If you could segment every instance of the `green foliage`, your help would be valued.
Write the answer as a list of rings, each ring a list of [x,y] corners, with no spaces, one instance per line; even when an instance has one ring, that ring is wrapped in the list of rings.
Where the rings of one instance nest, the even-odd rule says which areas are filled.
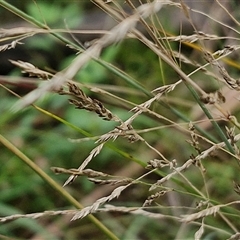
[[[62,27],[66,24],[68,28],[75,28],[80,23],[81,19],[81,4],[77,3],[73,4],[69,4],[65,2],[52,1],[37,1],[37,4],[36,2],[32,2],[26,6],[27,13],[34,18],[50,27]]]

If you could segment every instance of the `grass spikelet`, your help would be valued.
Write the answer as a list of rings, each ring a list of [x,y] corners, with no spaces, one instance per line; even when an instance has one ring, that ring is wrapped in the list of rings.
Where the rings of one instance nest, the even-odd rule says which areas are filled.
[[[196,240],[200,240],[204,232],[204,222],[203,219],[200,227],[196,233],[195,232],[194,239]]]
[[[45,79],[44,80],[48,79],[53,75],[45,71],[39,69],[30,63],[26,62],[20,61],[9,60],[10,62],[16,66],[17,66],[22,69],[22,72],[25,73],[29,74],[29,76],[35,76],[41,79]]]
[[[221,206],[214,206],[209,208],[208,208],[196,213],[187,215],[183,215],[181,221],[184,222],[188,222],[186,223],[194,221],[200,218],[207,217],[205,216],[213,215],[215,216],[217,212],[219,212]]]
[[[0,222],[4,222],[16,220],[22,218],[29,218],[36,219],[48,216],[65,215],[70,215],[74,214],[75,210],[62,210],[60,211],[46,211],[38,213],[24,214],[15,214],[10,216],[4,217],[0,217]]]
[[[173,189],[168,189],[170,190],[164,190],[157,192],[154,194],[150,195],[144,203],[143,206],[144,207],[151,205],[153,201],[154,201],[160,197],[171,191],[173,191]]]
[[[105,203],[112,200],[112,199],[117,198],[118,198],[122,191],[125,190],[128,185],[126,186],[121,186],[116,188],[108,197],[104,197],[99,199],[92,205],[84,208],[74,215],[72,219],[71,219],[72,221],[83,218],[88,215],[97,211],[98,208]]]
[[[160,160],[156,159],[152,159],[154,160],[149,160],[148,163],[149,164],[145,167],[148,169],[163,168],[169,166],[170,169],[172,169],[172,168],[177,166],[177,163],[175,159],[171,161],[167,161],[164,159]]]
[[[131,182],[135,180],[126,178],[122,179],[101,179],[89,178],[90,181],[96,184],[103,185],[110,185],[125,184],[131,183]]]
[[[101,172],[95,171],[91,169],[85,169],[81,171],[80,171],[77,169],[67,169],[56,167],[52,167],[51,169],[54,173],[59,174],[63,173],[66,174],[70,174],[80,176],[97,177],[106,177],[110,175],[106,174],[105,174]]]
[[[95,112],[97,115],[105,120],[110,121],[120,121],[119,118],[118,118],[111,113],[108,109],[106,109],[102,103],[96,99],[92,99],[89,97],[87,97],[85,93],[75,84],[71,82],[68,82],[68,85],[69,91],[67,92],[61,89],[59,92],[59,94],[66,95],[71,95],[77,99],[78,100],[73,99],[69,99],[69,103],[75,105],[76,108],[79,109],[86,109],[86,110]]]
[[[21,40],[16,40],[14,41],[10,42],[12,43],[1,45],[0,48],[0,52],[3,51],[4,51],[8,50],[13,49],[18,45],[24,44],[23,43],[19,41]]]

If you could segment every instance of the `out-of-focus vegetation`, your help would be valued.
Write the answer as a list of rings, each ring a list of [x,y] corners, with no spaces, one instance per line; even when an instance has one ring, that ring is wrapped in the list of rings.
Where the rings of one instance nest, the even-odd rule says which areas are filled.
[[[224,239],[233,236],[239,232],[239,162],[238,135],[239,129],[238,116],[239,66],[237,61],[239,53],[239,42],[237,2],[230,1],[223,6],[217,1],[209,3],[176,1],[172,6],[166,4],[159,12],[138,21],[137,32],[132,31],[120,41],[103,48],[99,59],[92,59],[58,90],[49,91],[32,104],[16,112],[14,107],[20,98],[51,80],[51,76],[69,67],[75,59],[93,46],[105,34],[111,34],[111,29],[135,12],[134,8],[144,4],[138,1],[21,1],[0,1],[1,28],[0,39],[0,94],[1,98],[0,111],[0,193],[0,237],[31,239],[103,239],[107,237],[113,239]],[[90,206],[103,197],[114,196],[109,203],[113,208],[109,209],[108,201],[103,201],[98,210],[88,217],[74,221],[70,221],[76,212],[63,212],[81,208],[68,195],[84,206]],[[69,195],[60,187],[90,155],[90,160],[86,167],[87,171],[64,188]],[[74,86],[83,91],[83,102],[72,102],[80,98],[70,90]],[[36,75],[36,68],[48,73],[48,80]],[[25,155],[35,164],[36,169],[23,161]],[[55,183],[51,184],[38,170],[46,173]],[[94,155],[92,150],[102,143],[103,147]],[[44,212],[45,216],[28,216],[27,214]],[[21,61],[20,68],[8,60]],[[54,216],[44,211],[62,211]],[[14,214],[26,215],[15,220]],[[172,65],[164,61],[163,55],[171,61]],[[169,177],[160,184],[155,184],[166,176]],[[114,189],[119,191],[119,197],[114,195]],[[56,175],[51,167],[60,167],[54,171],[60,174]],[[31,70],[23,72],[25,65]],[[105,109],[111,113],[106,118]],[[125,186],[124,191],[120,191],[119,186]],[[92,171],[98,171],[98,175],[92,175]],[[100,5],[108,6],[103,10]],[[125,120],[130,124],[124,125]]]

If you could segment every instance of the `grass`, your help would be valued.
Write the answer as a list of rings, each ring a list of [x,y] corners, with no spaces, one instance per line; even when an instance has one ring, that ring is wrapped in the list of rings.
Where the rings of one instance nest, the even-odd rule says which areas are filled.
[[[2,161],[0,183],[0,233],[2,237],[16,238],[67,239],[106,239],[163,239],[239,239],[239,185],[238,181],[239,163],[239,148],[238,95],[239,87],[237,58],[239,49],[238,22],[234,2],[214,2],[210,5],[215,11],[208,11],[209,3],[198,3],[162,1],[148,1],[144,4],[129,0],[124,3],[117,1],[95,1],[91,3],[55,2],[55,12],[50,4],[39,1],[30,2],[25,6],[0,1],[0,11],[7,17],[10,12],[22,19],[23,27],[18,26],[19,19],[12,17],[16,26],[1,29],[1,53],[6,65],[8,61],[6,53],[14,53],[10,61],[11,71],[0,79],[2,100],[0,126],[1,157]],[[85,16],[95,11],[110,16],[109,24],[116,23],[108,30],[79,29],[76,23],[78,15]],[[81,40],[86,34],[92,33],[90,40]],[[17,54],[21,49],[26,53],[22,57]],[[79,21],[84,25],[84,16]],[[61,10],[63,15],[55,14]],[[179,22],[174,18],[179,15]],[[50,17],[47,9],[52,12]]]

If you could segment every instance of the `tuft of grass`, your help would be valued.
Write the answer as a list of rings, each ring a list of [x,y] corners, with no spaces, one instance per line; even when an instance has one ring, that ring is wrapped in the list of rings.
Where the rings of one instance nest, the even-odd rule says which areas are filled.
[[[38,1],[25,5],[8,3],[0,0],[0,11],[11,20],[10,13],[19,17],[21,21],[14,19],[14,26],[9,26],[0,30],[0,51],[4,64],[11,67],[7,74],[0,77],[2,100],[0,124],[1,129],[0,142],[2,164],[0,182],[1,195],[0,200],[0,235],[4,237],[72,239],[94,239],[97,233],[99,238],[120,239],[159,239],[185,239],[218,238],[239,239],[239,185],[238,178],[240,155],[238,144],[240,124],[238,120],[239,65],[236,60],[239,53],[239,21],[234,1],[222,2],[166,1],[109,1],[95,0],[90,3],[64,2],[45,3]],[[89,18],[93,14],[92,20],[100,19],[91,25]],[[52,14],[48,16],[48,9]],[[81,13],[81,18],[76,17]]]

